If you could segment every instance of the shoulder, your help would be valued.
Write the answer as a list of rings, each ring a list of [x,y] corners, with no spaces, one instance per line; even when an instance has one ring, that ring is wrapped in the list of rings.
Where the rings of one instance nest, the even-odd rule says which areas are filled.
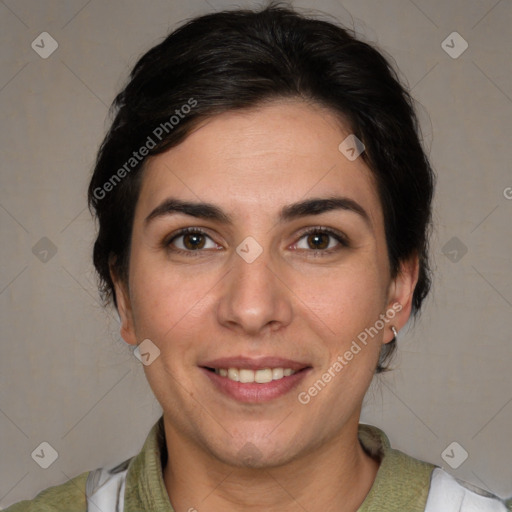
[[[437,467],[432,473],[431,482],[425,512],[452,512],[507,512],[508,508],[505,502],[496,496],[469,483],[458,479],[454,477],[441,468]]]
[[[90,472],[87,471],[60,485],[50,487],[40,492],[36,497],[31,500],[25,500],[14,504],[7,508],[4,512],[86,512],[87,506],[85,494],[85,490],[87,478]]]
[[[400,510],[434,512],[512,512],[512,497],[505,501],[471,484],[455,478],[443,469],[433,464],[417,459],[391,447],[389,440],[383,431],[373,425],[359,424],[359,438],[367,453],[380,461],[380,466],[374,483],[360,512],[372,510],[389,511]]]

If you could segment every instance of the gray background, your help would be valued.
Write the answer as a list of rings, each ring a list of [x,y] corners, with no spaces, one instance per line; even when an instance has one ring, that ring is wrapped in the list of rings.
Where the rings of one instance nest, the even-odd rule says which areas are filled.
[[[1,464],[0,506],[4,507],[97,466],[124,460],[138,452],[149,430],[161,411],[147,384],[140,364],[119,336],[116,316],[99,305],[90,255],[95,227],[86,208],[85,193],[96,150],[108,125],[107,108],[138,57],[187,17],[235,5],[226,1],[68,1],[0,0],[0,48],[1,166],[0,219],[2,236],[0,290],[2,347],[0,401]],[[366,401],[362,421],[384,428],[396,449],[443,466],[452,473],[502,496],[512,496],[512,376],[512,271],[512,171],[509,142],[512,131],[512,1],[489,0],[328,0],[293,3],[298,7],[313,7],[331,14],[392,55],[419,104],[425,142],[439,177],[435,208],[436,227],[431,247],[436,275],[434,288],[420,321],[400,334],[400,355],[395,361],[396,370],[374,382]],[[40,468],[30,455],[45,440],[58,452],[58,459],[47,469]],[[470,44],[464,53],[454,60],[440,44],[455,30]],[[30,45],[45,30],[58,42],[58,49],[45,60]],[[444,460],[441,453],[455,440],[470,454],[456,470],[451,468],[463,453],[458,446]],[[241,0],[239,6],[255,5]]]

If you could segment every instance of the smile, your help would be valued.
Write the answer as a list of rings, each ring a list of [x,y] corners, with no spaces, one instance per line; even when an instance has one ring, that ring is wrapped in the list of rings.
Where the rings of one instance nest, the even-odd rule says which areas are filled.
[[[298,387],[303,380],[313,369],[308,363],[277,357],[271,357],[249,358],[241,356],[235,357],[223,358],[202,362],[199,367],[216,392],[242,403],[263,403],[283,397]]]
[[[282,379],[292,375],[296,372],[290,368],[276,367],[278,368],[268,368],[256,370],[241,368],[217,368],[213,369],[215,373],[232,381],[243,383],[256,383],[263,384]]]

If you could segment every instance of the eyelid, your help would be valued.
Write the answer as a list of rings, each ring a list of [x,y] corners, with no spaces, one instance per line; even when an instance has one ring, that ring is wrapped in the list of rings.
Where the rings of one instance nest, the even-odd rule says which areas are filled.
[[[325,226],[315,226],[311,227],[305,228],[299,232],[299,239],[306,235],[314,233],[324,233],[334,237],[335,238],[345,245],[349,245],[349,240],[347,236],[342,232],[336,229]]]

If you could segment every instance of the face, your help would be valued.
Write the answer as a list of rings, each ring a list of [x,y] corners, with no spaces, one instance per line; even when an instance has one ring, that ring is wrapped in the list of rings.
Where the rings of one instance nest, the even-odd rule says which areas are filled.
[[[382,211],[372,174],[361,158],[351,161],[337,148],[351,131],[325,109],[296,101],[279,101],[257,109],[221,114],[203,123],[180,145],[147,161],[133,225],[128,287],[116,279],[116,292],[122,323],[122,336],[131,345],[150,339],[151,355],[157,346],[161,354],[143,368],[152,389],[163,409],[167,434],[190,443],[222,462],[237,465],[247,462],[248,443],[252,443],[254,465],[268,466],[286,463],[341,436],[358,423],[362,400],[373,376],[382,344],[392,340],[391,326],[401,329],[410,314],[410,299],[417,277],[417,263],[406,264],[396,280],[390,277]]]

